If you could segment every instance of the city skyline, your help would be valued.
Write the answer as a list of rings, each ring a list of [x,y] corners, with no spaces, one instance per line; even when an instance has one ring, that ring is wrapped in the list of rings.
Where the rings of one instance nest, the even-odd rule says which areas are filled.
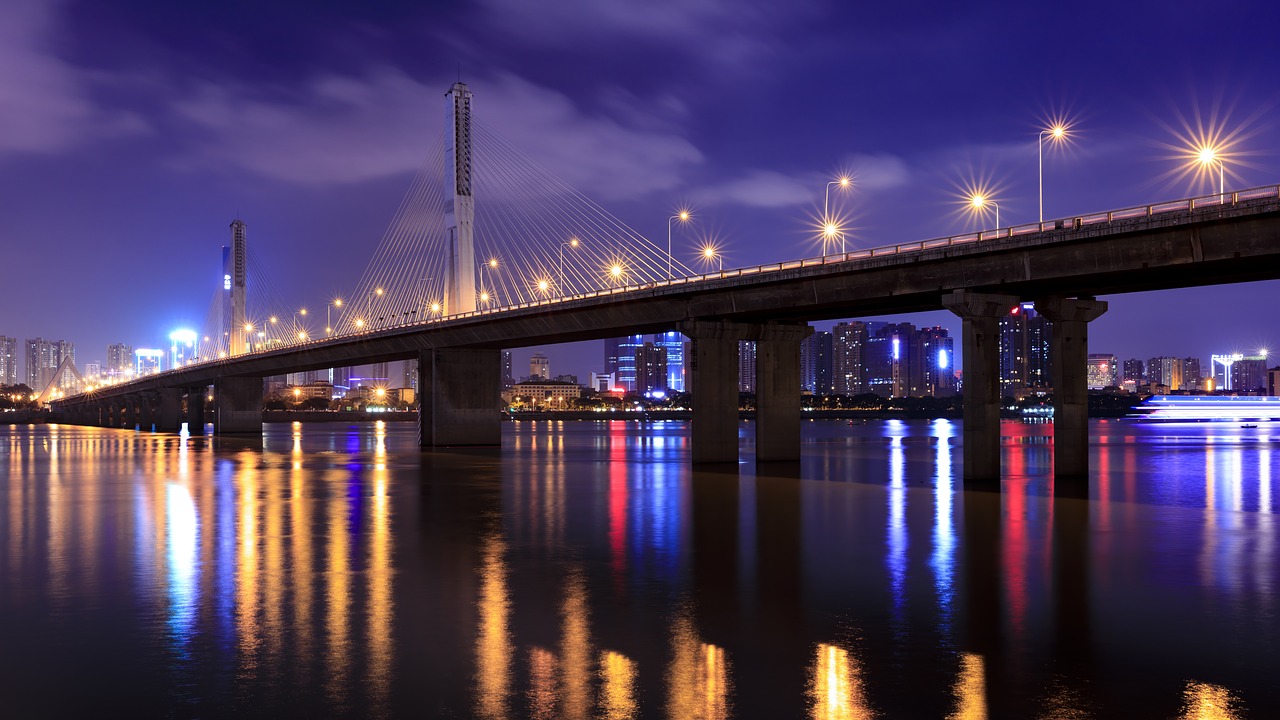
[[[163,348],[172,329],[198,325],[222,276],[218,264],[229,221],[241,217],[281,296],[312,309],[350,289],[441,124],[439,98],[459,75],[475,89],[478,116],[652,240],[661,237],[673,208],[692,206],[694,222],[675,232],[675,255],[694,264],[705,239],[714,241],[725,268],[816,255],[824,242],[812,226],[825,205],[844,220],[841,238],[855,248],[940,236],[977,227],[965,201],[966,189],[985,189],[1004,226],[1037,219],[1037,134],[1058,118],[1069,124],[1069,143],[1045,146],[1043,179],[1045,218],[1215,191],[1217,173],[1186,171],[1187,152],[1199,139],[1219,140],[1227,189],[1280,181],[1272,112],[1278,96],[1261,72],[1276,56],[1267,44],[1229,42],[1209,60],[1180,53],[1178,39],[1196,39],[1194,23],[1137,8],[1078,7],[1109,21],[1092,26],[1087,42],[1059,43],[1043,54],[1035,29],[1061,22],[1049,8],[1012,15],[996,9],[830,9],[802,3],[784,13],[762,6],[747,14],[720,8],[619,9],[617,17],[585,4],[532,16],[519,5],[494,0],[466,10],[411,9],[375,3],[313,12],[300,24],[291,13],[171,8],[159,14],[147,3],[6,4],[0,15],[13,36],[0,57],[12,95],[0,152],[0,178],[7,180],[11,263],[18,267],[49,267],[48,247],[67,249],[51,291],[39,272],[11,277],[7,295],[32,301],[7,304],[0,332],[18,338],[65,337],[85,349],[120,343]],[[1181,356],[1252,350],[1280,342],[1280,333],[1237,308],[1263,305],[1279,288],[1268,282],[1110,297],[1112,307],[1091,328],[1091,349],[1134,358],[1157,352]],[[554,362],[577,375],[601,369],[576,359],[600,353],[545,348]],[[849,319],[939,325],[958,335],[958,320],[939,314]],[[887,72],[858,72],[910,44],[913,61]],[[1000,53],[972,51],[992,27],[1002,27]],[[393,27],[401,37],[431,41],[388,46],[379,41]],[[78,288],[102,287],[101,276],[122,279],[90,300]],[[139,275],[139,260],[157,260],[171,271]],[[789,98],[801,95],[819,111],[796,114]],[[504,41],[479,52],[471,40],[486,33]],[[74,198],[78,213],[57,212],[54,197]],[[846,171],[853,187],[827,187]],[[547,39],[573,37],[568,50]],[[1125,30],[1141,17],[1142,34]],[[1003,54],[1030,59],[1011,66]]]

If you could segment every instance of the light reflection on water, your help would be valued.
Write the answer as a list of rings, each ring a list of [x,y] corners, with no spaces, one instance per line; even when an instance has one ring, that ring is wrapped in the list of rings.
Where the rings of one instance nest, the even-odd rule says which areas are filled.
[[[940,420],[855,424],[806,422],[803,461],[756,471],[749,455],[754,425],[743,424],[744,463],[729,473],[690,471],[685,423],[547,423],[510,425],[504,451],[418,454],[411,424],[271,426],[263,444],[74,427],[0,427],[0,578],[0,691],[18,717],[83,715],[103,707],[127,707],[137,716],[473,715],[480,717],[1085,717],[1115,714],[1227,718],[1276,710],[1277,616],[1272,450],[1280,440],[1231,428],[1094,423],[1092,500],[1054,499],[1047,427],[1006,424],[1004,495],[963,492],[959,424]]]

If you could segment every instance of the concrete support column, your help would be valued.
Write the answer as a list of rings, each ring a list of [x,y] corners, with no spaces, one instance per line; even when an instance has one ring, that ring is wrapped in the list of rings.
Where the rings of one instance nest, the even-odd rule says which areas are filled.
[[[155,421],[155,403],[156,399],[153,393],[144,393],[138,397],[138,424],[141,431],[148,432],[152,432]]]
[[[156,418],[156,432],[175,433],[180,432],[182,419],[181,392],[180,388],[162,388],[158,394]]]
[[[437,348],[420,352],[418,362],[419,446],[423,448],[458,446],[501,446],[501,351],[494,349]]]
[[[691,383],[693,398],[693,420],[691,434],[691,454],[693,463],[736,463],[738,459],[739,341],[757,341],[757,461],[795,460],[799,458],[800,391],[799,342],[813,331],[807,325],[734,323],[715,321],[687,321],[679,325],[679,330],[692,339]]]
[[[777,329],[757,342],[757,372],[756,385],[757,403],[756,454],[757,462],[780,461],[796,461],[800,458],[801,389],[800,344],[802,339],[812,333],[812,328],[805,325],[788,328],[792,337],[782,337],[783,333]]]
[[[963,478],[966,486],[998,490],[1001,477],[1000,381],[999,372],[999,320],[1019,302],[1018,297],[996,294],[983,294],[960,290],[943,296],[943,306],[962,318],[963,380]]]
[[[205,398],[206,386],[187,388],[187,423],[189,436],[205,435]]]
[[[1107,311],[1108,303],[1090,298],[1070,299],[1053,297],[1036,301],[1036,309],[1052,323],[1052,379],[1054,391],[1054,469],[1055,481],[1069,481],[1073,479],[1087,479],[1089,472],[1088,444],[1087,339],[1087,324]]]
[[[215,383],[215,395],[217,402],[217,417],[215,421],[216,431],[219,436],[238,435],[261,435],[262,429],[263,397],[263,380],[259,377],[227,377],[218,379]]]
[[[107,407],[107,414],[105,426],[111,428],[117,428],[122,427],[122,405],[120,400],[116,399],[108,400]]]
[[[121,426],[125,429],[132,430],[136,429],[137,423],[137,408],[138,398],[135,396],[126,396],[122,401],[122,407]]]

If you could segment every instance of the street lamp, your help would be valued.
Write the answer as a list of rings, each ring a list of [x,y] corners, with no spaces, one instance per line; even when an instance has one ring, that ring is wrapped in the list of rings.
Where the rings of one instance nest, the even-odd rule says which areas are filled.
[[[678,220],[683,223],[688,221],[691,217],[691,212],[687,209],[681,209],[677,214],[670,217],[668,225],[668,281],[673,279],[672,242],[672,222]]]
[[[1209,172],[1212,165],[1216,163],[1219,169],[1220,189],[1220,203],[1224,201],[1225,189],[1224,177],[1225,173],[1225,166],[1219,150],[1211,145],[1203,145],[1196,149],[1196,161]]]
[[[830,222],[829,205],[829,192],[832,185],[837,185],[843,189],[848,189],[851,185],[851,179],[848,175],[843,175],[836,180],[826,183],[824,198],[824,203],[823,218],[824,222]]]
[[[847,252],[845,242],[845,234],[839,225],[827,218],[822,228],[823,238],[823,256],[827,255],[827,243],[838,237],[840,241],[842,255]]]
[[[559,263],[560,295],[564,295],[566,286],[564,268],[564,247],[578,248],[580,242],[577,237],[571,237],[570,241],[560,243],[559,250]]]
[[[702,248],[701,255],[704,260],[708,263],[715,261],[718,263],[718,272],[723,272],[723,258],[714,245],[708,244]]]
[[[332,334],[331,312],[333,308],[341,308],[343,304],[342,298],[335,298],[327,304],[326,313],[326,334]]]
[[[499,265],[499,261],[496,257],[492,257],[484,264],[484,275],[482,276],[481,301],[487,304],[491,301],[496,300],[496,295],[493,291],[493,286],[492,273],[498,269]]]
[[[1062,123],[1056,123],[1050,127],[1039,132],[1038,137],[1039,181],[1039,222],[1043,224],[1043,143],[1046,136],[1050,137],[1054,142],[1059,142],[1068,137],[1068,126]]]
[[[980,193],[976,193],[969,198],[971,206],[977,211],[983,211],[988,204],[995,208],[995,228],[998,232],[1000,226],[999,217],[999,205],[993,200]]]

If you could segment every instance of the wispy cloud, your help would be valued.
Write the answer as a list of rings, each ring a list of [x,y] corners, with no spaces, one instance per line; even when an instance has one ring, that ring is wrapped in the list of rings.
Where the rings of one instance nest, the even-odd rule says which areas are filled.
[[[175,113],[197,131],[196,149],[181,162],[192,167],[224,167],[286,182],[310,185],[357,183],[415,171],[442,129],[446,80],[425,83],[384,65],[357,76],[322,76],[292,91],[270,94],[245,86],[204,86],[174,105]],[[606,197],[634,196],[678,186],[686,169],[703,161],[701,153],[681,135],[586,113],[564,95],[509,74],[468,83],[476,95],[476,116],[514,145],[579,189]]]
[[[792,175],[769,170],[753,169],[736,178],[697,190],[692,195],[694,202],[703,205],[715,205],[732,204],[755,207],[776,208],[816,204],[820,205],[826,185],[832,178],[816,173],[807,173]],[[906,184],[910,179],[909,169],[902,159],[893,155],[882,154],[878,155],[854,155],[847,158],[844,164],[845,169],[853,175],[855,191],[867,192],[898,187]]]
[[[19,153],[56,153],[92,140],[147,132],[147,124],[135,114],[102,108],[92,100],[92,75],[70,64],[50,51],[50,37],[55,29],[57,4],[35,0],[8,0],[0,5],[0,156]]]

